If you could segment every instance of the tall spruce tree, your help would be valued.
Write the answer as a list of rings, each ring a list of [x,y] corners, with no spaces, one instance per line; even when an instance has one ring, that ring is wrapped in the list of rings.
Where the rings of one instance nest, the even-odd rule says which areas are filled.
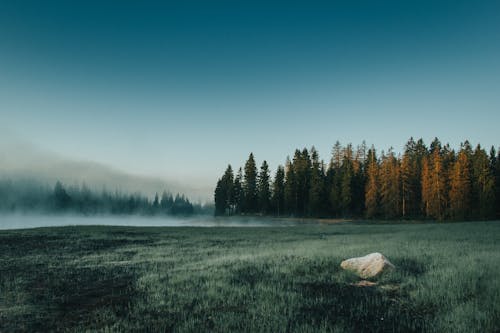
[[[280,216],[284,214],[285,198],[285,170],[283,166],[279,165],[276,172],[273,183],[272,190],[272,203],[273,211],[275,215]]]
[[[487,153],[482,149],[480,145],[477,145],[473,155],[472,187],[474,203],[473,211],[474,217],[482,219],[490,218],[494,215],[495,193],[495,180],[493,174],[491,173],[490,162]]]
[[[285,168],[285,208],[286,214],[291,215],[297,215],[297,185],[295,173],[294,166],[289,157],[287,157]]]
[[[325,186],[324,167],[322,162],[320,162],[318,153],[313,146],[311,149],[311,175],[309,193],[309,206],[307,210],[309,216],[320,216],[324,215],[324,198]]]
[[[244,193],[244,207],[243,212],[248,213],[253,213],[257,212],[258,208],[257,185],[257,169],[253,153],[250,153],[249,157],[244,167],[244,187],[243,185]]]
[[[270,173],[268,165],[266,161],[264,160],[261,166],[260,171],[258,178],[258,211],[262,214],[266,214],[270,212],[270,202],[271,198],[270,183]]]
[[[452,165],[452,171],[450,174],[450,191],[449,195],[450,199],[450,215],[452,219],[461,220],[468,218],[470,210],[471,180],[470,182],[470,162],[467,154],[462,148],[458,154],[456,162]]]
[[[342,164],[340,168],[341,179],[340,186],[340,209],[343,216],[348,216],[352,213],[351,207],[353,200],[352,195],[353,191],[352,186],[353,186],[354,168],[352,146],[350,143],[344,150]]]
[[[341,145],[339,141],[337,141],[334,146],[332,150],[332,155],[331,159],[327,173],[327,179],[329,199],[329,210],[331,215],[336,216],[340,216],[342,207],[341,202],[341,189],[342,177],[341,168],[343,157],[343,150]]]
[[[236,176],[234,179],[233,190],[233,201],[234,209],[233,209],[235,214],[240,214],[243,206],[244,198],[244,194],[242,182],[243,182],[242,169],[241,167],[240,167]]]
[[[231,165],[228,166],[223,176],[218,181],[216,186],[214,200],[215,198],[215,215],[231,215],[233,211],[233,181],[233,173]],[[174,200],[174,205],[181,199],[176,197]]]
[[[400,175],[399,162],[391,148],[387,155],[382,154],[382,160],[380,170],[380,180],[381,184],[380,191],[380,201],[381,209],[385,218],[393,219],[400,216],[400,210],[401,206],[400,201],[401,197],[400,186]]]
[[[495,192],[496,202],[495,207],[496,205],[496,218],[500,218],[500,149],[499,147],[494,167],[495,181],[495,187],[496,191]]]
[[[366,166],[367,174],[367,181],[365,189],[365,198],[366,218],[373,218],[377,216],[379,211],[379,168],[375,148],[372,146],[368,153],[367,168]]]

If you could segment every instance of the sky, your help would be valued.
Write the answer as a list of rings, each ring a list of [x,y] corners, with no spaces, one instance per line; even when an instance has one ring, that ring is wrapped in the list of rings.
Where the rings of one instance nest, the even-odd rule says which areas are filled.
[[[373,144],[380,150],[392,147],[400,151],[409,137],[422,138],[428,143],[436,136],[455,147],[466,139],[484,146],[500,146],[500,1],[235,1],[49,1],[0,1],[0,137],[10,135],[70,158],[101,163],[132,173],[213,186],[229,162],[236,168],[242,165],[252,151],[259,165],[265,158],[273,170],[298,148],[315,146],[324,160],[328,161],[334,141]]]

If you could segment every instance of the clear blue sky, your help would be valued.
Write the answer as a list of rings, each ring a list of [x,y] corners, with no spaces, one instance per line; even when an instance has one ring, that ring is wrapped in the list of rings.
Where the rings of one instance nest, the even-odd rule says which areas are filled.
[[[186,1],[158,3],[143,1],[1,1],[0,6],[0,128],[47,149],[75,158],[102,162],[130,172],[213,184],[229,163],[240,166],[252,150],[259,164],[265,158],[273,169],[298,147],[315,145],[323,159],[328,160],[335,140],[360,144],[363,139],[381,149],[393,147],[399,151],[409,137],[423,137],[427,143],[435,136],[455,146],[465,139],[488,146],[500,144],[500,1],[282,1]]]

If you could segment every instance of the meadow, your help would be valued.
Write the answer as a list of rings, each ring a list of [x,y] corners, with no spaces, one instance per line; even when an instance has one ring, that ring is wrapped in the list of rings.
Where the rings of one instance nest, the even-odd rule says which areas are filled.
[[[386,224],[379,222],[358,222],[287,227],[232,228],[79,226],[0,231],[0,332],[94,331],[181,332],[495,332],[500,332],[500,222]],[[382,252],[398,268],[374,280],[376,286],[360,287],[354,284],[361,279],[339,268],[343,259],[364,255],[372,252]]]

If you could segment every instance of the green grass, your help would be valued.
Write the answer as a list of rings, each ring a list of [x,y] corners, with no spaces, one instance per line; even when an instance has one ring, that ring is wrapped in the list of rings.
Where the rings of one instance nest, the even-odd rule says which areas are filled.
[[[366,224],[316,225],[282,228],[142,228],[120,227],[70,227],[7,231],[0,231],[0,332],[32,331],[128,331],[223,332],[227,331],[276,332],[500,332],[500,222],[471,222],[447,224]],[[396,270],[379,278],[375,287],[357,287],[352,285],[358,278],[340,269],[341,259],[380,251],[397,266]]]

